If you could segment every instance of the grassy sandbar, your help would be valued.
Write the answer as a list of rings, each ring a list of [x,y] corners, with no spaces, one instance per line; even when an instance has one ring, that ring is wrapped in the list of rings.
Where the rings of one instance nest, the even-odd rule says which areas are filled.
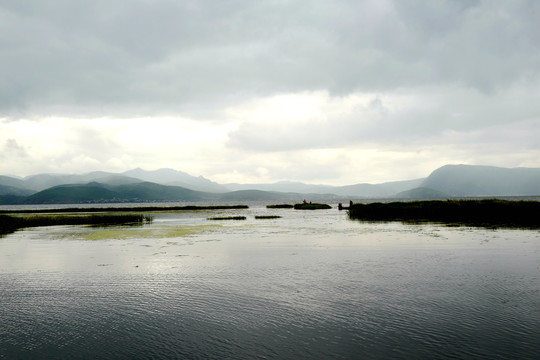
[[[313,203],[301,203],[299,204],[295,204],[294,207],[295,210],[312,210],[325,209],[329,209],[333,208],[331,206],[327,204]]]
[[[215,217],[207,218],[207,220],[246,220],[246,217],[244,216],[230,216],[228,217]]]

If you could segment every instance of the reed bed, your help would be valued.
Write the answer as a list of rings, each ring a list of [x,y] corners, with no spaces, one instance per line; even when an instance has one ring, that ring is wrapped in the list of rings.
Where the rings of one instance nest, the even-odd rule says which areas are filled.
[[[246,216],[231,216],[227,217],[215,217],[207,218],[207,220],[246,220]]]
[[[267,205],[266,208],[274,209],[278,209],[285,208],[290,209],[294,207],[294,205],[290,204],[277,204],[273,205]]]
[[[255,219],[274,219],[281,218],[281,216],[273,215],[257,215],[256,214]]]
[[[540,228],[540,201],[516,201],[493,199],[485,200],[462,200],[428,201],[399,202],[385,203],[355,204],[349,209],[348,214],[351,219],[382,221],[395,221],[433,222],[450,223],[477,226],[500,227],[519,227]]]
[[[140,224],[152,222],[153,218],[142,214],[107,214],[79,215],[64,214],[60,215],[42,215],[20,216],[0,215],[0,234],[5,234],[10,233],[22,228],[59,225],[100,225],[104,226],[113,225]]]
[[[197,206],[191,205],[189,206],[173,206],[169,207],[163,206],[128,207],[105,207],[85,208],[68,208],[46,209],[34,209],[12,210],[0,210],[0,214],[10,214],[33,213],[74,213],[113,212],[139,212],[162,211],[187,211],[210,210],[244,209],[248,209],[249,205],[224,205],[202,206]]]

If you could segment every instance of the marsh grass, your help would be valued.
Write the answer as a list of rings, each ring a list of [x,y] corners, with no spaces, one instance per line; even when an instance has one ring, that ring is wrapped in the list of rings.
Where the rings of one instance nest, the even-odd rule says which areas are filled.
[[[104,214],[82,215],[60,214],[54,215],[41,215],[19,216],[0,215],[0,234],[5,234],[10,233],[22,228],[59,225],[93,225],[97,226],[120,225],[137,225],[152,222],[153,217],[140,214]]]
[[[299,203],[301,204],[296,204],[294,205],[294,209],[299,210],[310,210],[325,209],[329,209],[333,208],[331,206],[327,204],[313,203]]]
[[[113,238],[116,239],[136,239],[134,238],[145,239],[172,238],[184,238],[213,229],[217,229],[221,225],[189,225],[187,226],[171,226],[152,228],[143,228],[139,227],[133,228],[132,226],[124,227],[101,228],[93,231],[84,231],[79,233],[77,237],[87,240],[104,240]],[[179,243],[171,243],[176,245]]]
[[[283,208],[290,209],[294,207],[294,205],[290,204],[277,204],[273,205],[267,205],[266,208],[274,209],[279,208]]]
[[[439,222],[451,225],[459,224],[464,225],[490,227],[513,227],[540,228],[540,201],[514,201],[494,199],[485,200],[460,200],[401,202],[383,203],[355,204],[349,209],[348,214],[351,219],[383,221],[428,222]]]
[[[83,208],[46,209],[37,209],[29,210],[31,209],[19,210],[0,210],[0,214],[12,214],[35,213],[75,213],[116,212],[140,212],[163,211],[187,211],[210,210],[244,209],[250,208],[248,205],[226,205],[204,206],[193,206],[173,206],[169,207],[161,206],[131,207]]]
[[[244,216],[231,216],[229,217],[215,217],[207,218],[207,220],[246,220],[246,217]]]
[[[255,219],[274,219],[281,218],[281,216],[273,215],[264,216],[262,215],[258,215],[260,216],[255,216]]]

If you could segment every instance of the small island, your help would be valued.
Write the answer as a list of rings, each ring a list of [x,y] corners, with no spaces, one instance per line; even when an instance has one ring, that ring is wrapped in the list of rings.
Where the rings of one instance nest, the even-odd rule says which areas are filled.
[[[315,203],[308,203],[304,202],[304,203],[295,204],[294,207],[295,210],[312,210],[325,209],[329,209],[333,208],[331,206],[327,204]]]

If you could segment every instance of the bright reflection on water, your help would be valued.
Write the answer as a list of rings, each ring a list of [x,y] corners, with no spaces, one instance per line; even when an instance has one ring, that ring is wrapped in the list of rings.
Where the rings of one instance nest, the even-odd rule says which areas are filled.
[[[366,223],[348,220],[346,213],[335,210],[301,211],[286,209],[268,210],[259,205],[247,210],[177,213],[156,213],[154,224],[132,228],[48,227],[16,232],[0,239],[0,358],[131,358],[242,359],[267,358],[285,359],[342,358],[390,359],[477,358],[491,359],[540,358],[540,232],[536,230],[493,230],[463,227],[446,227],[434,224]],[[208,221],[207,217],[246,215],[246,221]],[[253,215],[277,215],[283,218],[257,221]]]

